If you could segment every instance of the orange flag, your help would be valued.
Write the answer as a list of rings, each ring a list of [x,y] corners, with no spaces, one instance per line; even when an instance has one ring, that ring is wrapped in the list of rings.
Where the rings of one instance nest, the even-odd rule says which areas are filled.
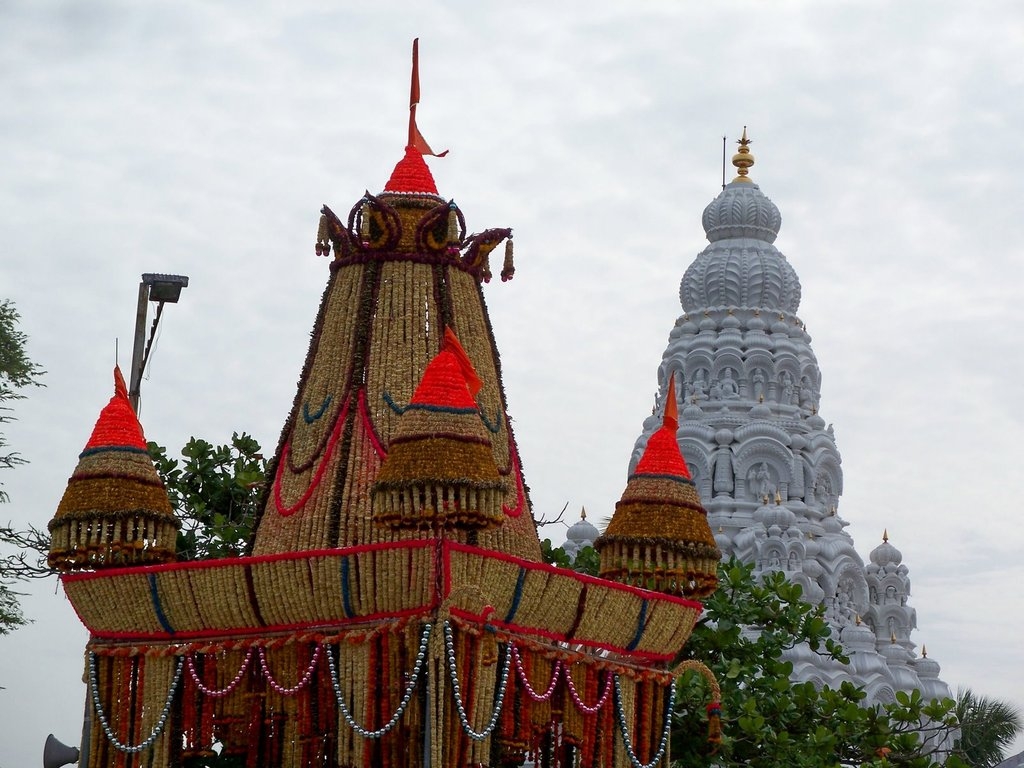
[[[416,108],[420,99],[418,63],[418,37],[413,41],[413,53],[410,104],[410,111],[408,145],[414,148],[422,154],[440,157],[445,156],[448,152],[435,153],[420,132],[416,123]]]
[[[454,333],[450,327],[446,327],[442,348],[454,354],[457,359],[471,395],[475,398],[482,386],[481,382],[470,359]]]
[[[663,417],[663,423],[673,429],[678,429],[678,407],[675,390],[675,375],[670,373],[670,377]]]

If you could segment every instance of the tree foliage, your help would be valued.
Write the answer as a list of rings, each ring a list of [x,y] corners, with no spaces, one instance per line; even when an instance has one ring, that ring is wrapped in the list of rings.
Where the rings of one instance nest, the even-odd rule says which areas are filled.
[[[957,691],[955,711],[960,724],[960,733],[957,746],[967,762],[974,768],[993,768],[1003,760],[1006,750],[1024,729],[1024,721],[1020,710],[1006,702],[981,696],[966,688]]]
[[[0,425],[8,423],[14,419],[10,402],[22,399],[26,396],[22,390],[32,386],[41,386],[40,378],[45,371],[30,359],[26,351],[27,337],[19,328],[20,317],[14,305],[9,299],[0,300]],[[18,593],[11,588],[13,583],[27,575],[23,569],[27,562],[15,531],[9,526],[0,528],[0,543],[15,548],[15,552],[0,557],[0,635],[4,635],[27,622],[18,602]],[[5,434],[0,430],[0,469],[9,469],[26,462],[19,453],[9,450]],[[8,496],[0,479],[0,502],[8,502]]]
[[[230,444],[215,446],[205,440],[192,437],[182,449],[182,461],[169,457],[165,448],[151,442],[149,449],[157,470],[167,488],[173,509],[182,524],[178,537],[177,547],[179,559],[191,560],[238,556],[243,554],[252,533],[265,480],[267,464],[258,442],[248,434],[235,432]]]
[[[793,666],[785,652],[801,645],[840,663],[848,662],[840,645],[833,639],[821,607],[804,603],[800,586],[787,581],[782,573],[770,573],[758,582],[752,577],[752,566],[733,560],[719,567],[719,589],[705,601],[705,610],[685,648],[685,656],[702,661],[716,674],[722,689],[722,743],[714,750],[704,738],[704,710],[709,695],[703,678],[690,674],[681,679],[673,741],[673,759],[687,765],[744,766],[771,768],[778,766],[902,766],[928,768],[944,762],[950,768],[965,765],[951,750],[956,721],[953,700],[924,701],[919,692],[898,692],[895,702],[879,707],[865,706],[865,691],[846,681],[837,689],[791,680]]]

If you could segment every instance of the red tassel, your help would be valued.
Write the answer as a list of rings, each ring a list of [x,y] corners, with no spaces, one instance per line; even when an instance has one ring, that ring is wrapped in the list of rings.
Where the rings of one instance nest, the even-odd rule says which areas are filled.
[[[722,741],[721,710],[720,702],[714,701],[707,705],[708,725],[708,742],[713,746],[711,754],[715,754]]]

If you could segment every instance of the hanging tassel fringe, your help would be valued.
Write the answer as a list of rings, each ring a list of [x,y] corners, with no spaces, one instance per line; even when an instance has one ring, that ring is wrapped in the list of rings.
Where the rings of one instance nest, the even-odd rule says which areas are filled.
[[[501,274],[501,278],[503,282],[510,280],[514,276],[515,270],[513,258],[513,242],[511,236],[506,240],[504,262]]]
[[[710,754],[715,754],[722,741],[721,710],[721,704],[717,701],[713,701],[707,705],[708,727],[708,743],[714,746]]]
[[[317,256],[329,256],[331,249],[331,245],[329,240],[327,216],[322,214],[319,221],[317,240],[315,246],[315,252]]]

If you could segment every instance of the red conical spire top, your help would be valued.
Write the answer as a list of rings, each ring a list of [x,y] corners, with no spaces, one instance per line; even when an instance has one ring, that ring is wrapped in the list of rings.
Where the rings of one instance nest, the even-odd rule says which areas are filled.
[[[147,444],[140,424],[130,404],[126,384],[119,368],[115,365],[114,374],[114,393],[107,405],[102,409],[89,440],[85,447],[86,451],[101,448],[115,447],[147,450]]]
[[[663,424],[649,439],[643,454],[634,471],[634,475],[653,475],[674,476],[690,479],[690,472],[680,451],[676,437],[678,426],[677,406],[674,383],[674,376],[670,376],[663,417]]]

